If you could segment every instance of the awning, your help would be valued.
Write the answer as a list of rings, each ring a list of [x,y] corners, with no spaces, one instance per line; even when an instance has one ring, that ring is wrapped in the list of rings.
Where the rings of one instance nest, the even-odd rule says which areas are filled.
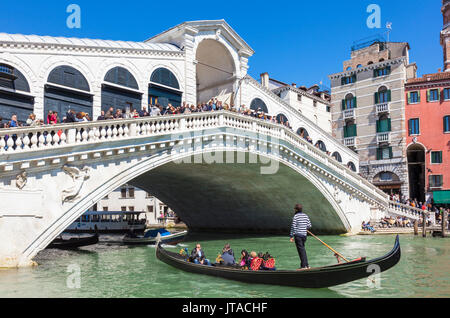
[[[450,190],[446,191],[434,191],[433,194],[433,199],[435,204],[450,204]]]

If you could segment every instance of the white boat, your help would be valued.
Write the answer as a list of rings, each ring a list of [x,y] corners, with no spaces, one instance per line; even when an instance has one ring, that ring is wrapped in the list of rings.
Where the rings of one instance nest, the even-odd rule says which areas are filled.
[[[146,231],[143,236],[139,236],[131,234],[127,234],[123,239],[123,243],[129,245],[151,245],[156,244],[157,238],[159,234],[162,243],[164,244],[175,245],[182,241],[185,237],[189,231],[184,231],[180,232],[172,233],[163,228],[162,229],[150,230]]]
[[[89,211],[84,214],[69,226],[64,232],[71,233],[95,233],[96,231],[99,233],[127,233],[131,231],[136,232],[144,232],[146,228],[146,219],[139,216],[145,212],[105,212]]]

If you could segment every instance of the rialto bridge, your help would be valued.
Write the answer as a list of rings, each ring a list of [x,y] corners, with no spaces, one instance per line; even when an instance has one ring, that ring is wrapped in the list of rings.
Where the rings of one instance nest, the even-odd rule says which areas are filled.
[[[217,96],[236,105],[250,105],[256,97],[263,101],[270,115],[284,114],[294,129],[226,111],[108,121],[99,121],[49,126],[0,129],[0,267],[30,266],[34,256],[43,249],[76,219],[113,190],[125,183],[130,183],[153,194],[173,209],[191,229],[252,232],[288,232],[293,206],[301,201],[310,217],[317,233],[353,233],[359,231],[362,222],[379,217],[388,212],[417,218],[415,210],[388,202],[388,196],[358,175],[358,156],[336,140],[304,115],[247,75],[247,61],[254,51],[222,20],[183,23],[143,43],[12,35],[0,34],[0,72],[10,85],[0,85],[0,111],[14,111],[20,116],[31,110],[40,118],[44,118],[47,110],[57,110],[62,114],[69,108],[88,112],[95,118],[105,106],[122,107],[125,101],[138,108],[157,98],[160,103],[186,101],[191,104]],[[305,128],[314,142],[322,141],[327,151],[340,156],[332,156],[304,140],[296,132]]]

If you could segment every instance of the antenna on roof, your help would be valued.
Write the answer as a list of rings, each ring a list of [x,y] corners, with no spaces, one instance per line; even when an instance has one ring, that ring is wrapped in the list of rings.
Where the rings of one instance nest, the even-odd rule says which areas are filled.
[[[390,33],[392,30],[392,22],[387,22],[386,25],[386,29],[388,30],[387,33],[387,42],[389,42]]]

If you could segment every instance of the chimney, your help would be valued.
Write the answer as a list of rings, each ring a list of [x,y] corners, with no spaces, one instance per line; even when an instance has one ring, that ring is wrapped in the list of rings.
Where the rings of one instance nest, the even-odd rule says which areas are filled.
[[[438,73],[441,73],[441,68],[439,68],[438,71]]]
[[[260,76],[261,80],[261,85],[266,88],[269,88],[269,75],[266,71],[266,73],[262,73]]]
[[[292,87],[297,88],[297,84],[296,83],[292,83]]]

